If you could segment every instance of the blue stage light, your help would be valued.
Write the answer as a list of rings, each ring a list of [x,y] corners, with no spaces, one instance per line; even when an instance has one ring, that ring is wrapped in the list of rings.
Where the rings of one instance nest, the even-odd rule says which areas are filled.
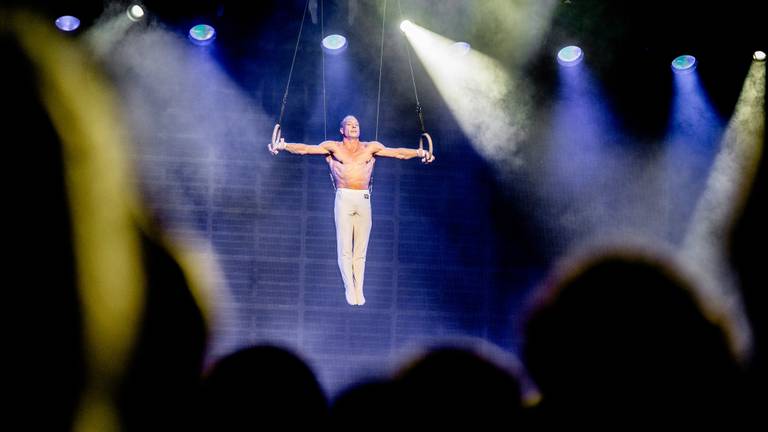
[[[206,24],[199,24],[192,27],[189,31],[189,37],[192,42],[198,45],[208,45],[215,39],[216,33],[215,29],[211,26]]]
[[[55,24],[60,30],[68,32],[76,30],[80,25],[80,20],[73,16],[69,15],[65,15],[60,17],[56,19]]]
[[[682,55],[675,58],[671,63],[672,67],[675,72],[682,72],[691,71],[695,69],[697,62],[695,57],[691,55]]]
[[[342,52],[347,46],[347,40],[344,36],[337,34],[333,34],[325,37],[322,41],[322,45],[324,49],[328,52],[333,54]]]
[[[560,64],[566,66],[573,66],[579,64],[583,59],[584,55],[582,49],[577,46],[572,46],[563,47],[558,53],[557,59]]]

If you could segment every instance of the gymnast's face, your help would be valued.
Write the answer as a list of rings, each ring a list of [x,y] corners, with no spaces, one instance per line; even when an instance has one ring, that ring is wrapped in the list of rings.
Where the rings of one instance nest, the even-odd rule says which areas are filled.
[[[360,134],[360,129],[358,120],[353,116],[347,116],[342,120],[340,130],[341,135],[345,138],[359,138]]]

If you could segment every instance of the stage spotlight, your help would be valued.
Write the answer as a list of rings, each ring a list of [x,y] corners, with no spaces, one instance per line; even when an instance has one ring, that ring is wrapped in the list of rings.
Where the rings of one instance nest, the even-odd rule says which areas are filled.
[[[402,31],[407,33],[413,26],[413,24],[411,21],[407,20],[403,20],[400,25],[401,32]]]
[[[762,51],[755,51],[753,55],[753,59],[757,61],[765,61],[766,57],[766,53]]]
[[[138,4],[134,4],[128,8],[126,12],[127,15],[130,20],[136,22],[140,20],[145,16],[145,12],[142,6]]]
[[[331,54],[337,54],[342,52],[347,46],[347,40],[344,36],[337,34],[333,34],[325,37],[322,41],[323,49],[327,52]]]
[[[452,46],[453,49],[455,53],[459,56],[463,56],[467,54],[471,49],[471,47],[469,43],[465,42],[455,42]]]
[[[65,15],[60,17],[56,19],[55,23],[57,27],[61,30],[66,32],[70,32],[76,30],[80,25],[80,20],[73,16],[69,15]]]
[[[692,71],[696,68],[697,62],[695,57],[691,55],[682,55],[677,57],[672,61],[671,66],[675,72],[681,72]]]
[[[198,45],[208,45],[215,39],[216,33],[215,29],[211,26],[206,24],[199,24],[192,27],[189,31],[189,37],[192,42]]]
[[[577,46],[568,46],[563,48],[558,52],[557,59],[560,64],[564,66],[574,66],[578,64],[583,60],[584,55],[582,49]]]

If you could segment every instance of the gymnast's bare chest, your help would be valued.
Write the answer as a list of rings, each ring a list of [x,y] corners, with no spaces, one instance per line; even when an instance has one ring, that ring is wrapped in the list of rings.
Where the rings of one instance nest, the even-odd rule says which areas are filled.
[[[346,168],[350,168],[353,166],[361,167],[372,166],[375,161],[373,154],[366,148],[360,148],[355,151],[351,151],[339,146],[339,149],[332,154],[329,161],[331,165],[337,164],[346,166]]]

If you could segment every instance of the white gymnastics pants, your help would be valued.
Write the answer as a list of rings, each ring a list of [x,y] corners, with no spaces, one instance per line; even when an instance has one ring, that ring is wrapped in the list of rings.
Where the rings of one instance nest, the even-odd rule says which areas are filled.
[[[338,188],[336,192],[334,211],[337,239],[337,246],[338,262],[345,289],[346,300],[351,305],[362,305],[366,302],[363,293],[363,284],[367,249],[372,223],[370,199],[370,194],[368,190],[361,190]]]

